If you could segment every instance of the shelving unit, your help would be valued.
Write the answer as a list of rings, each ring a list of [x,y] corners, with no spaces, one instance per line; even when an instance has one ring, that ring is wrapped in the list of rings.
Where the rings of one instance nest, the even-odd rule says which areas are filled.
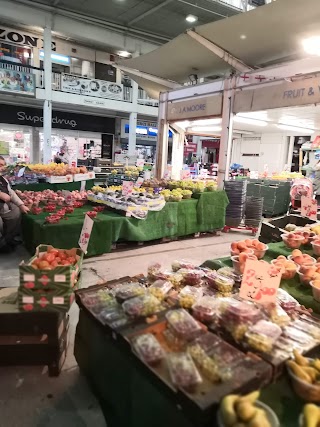
[[[96,163],[96,167],[101,169],[101,172],[95,172],[95,185],[99,185],[106,184],[107,181],[111,174],[111,170],[117,169],[120,173],[125,171],[124,170],[124,166],[115,166],[112,164],[112,160],[108,159],[97,159]]]

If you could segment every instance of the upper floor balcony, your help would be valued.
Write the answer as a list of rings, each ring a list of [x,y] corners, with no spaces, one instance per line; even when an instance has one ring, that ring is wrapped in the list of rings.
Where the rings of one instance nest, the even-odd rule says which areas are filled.
[[[133,104],[132,87],[118,83],[89,78],[71,74],[52,72],[52,100],[59,102],[73,103],[85,104],[89,106],[100,108],[109,108],[113,110],[118,106],[114,101],[118,101],[119,110],[123,110],[123,102]],[[0,92],[10,95],[21,95],[43,99],[45,85],[44,70],[39,68],[23,65],[6,61],[0,61]],[[158,100],[152,99],[148,96],[144,90],[139,88],[138,91],[137,110],[144,114],[148,114],[148,107],[153,107],[152,115],[155,115],[155,107],[158,107]],[[125,108],[126,112],[134,111],[134,105],[131,109],[129,105]]]

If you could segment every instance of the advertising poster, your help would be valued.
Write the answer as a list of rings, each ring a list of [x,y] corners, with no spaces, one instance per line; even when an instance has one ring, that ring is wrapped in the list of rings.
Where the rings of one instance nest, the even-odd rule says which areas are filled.
[[[62,74],[61,79],[61,91],[82,95],[92,96],[102,98],[118,100],[123,100],[123,86],[115,83],[99,80],[86,78],[68,74]]]
[[[1,140],[0,141],[0,155],[9,155],[9,142]]]
[[[15,93],[33,96],[35,95],[35,87],[34,76],[31,74],[18,71],[11,70],[5,69],[0,67],[0,91],[5,92]]]

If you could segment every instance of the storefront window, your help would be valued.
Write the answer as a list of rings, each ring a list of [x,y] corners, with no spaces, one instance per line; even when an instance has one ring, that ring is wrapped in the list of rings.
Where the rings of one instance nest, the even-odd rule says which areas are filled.
[[[32,49],[28,47],[22,46],[6,43],[0,42],[0,60],[2,60],[12,62],[17,64],[26,65],[30,65],[31,61],[32,53]]]
[[[6,158],[8,163],[23,162],[30,162],[31,142],[31,136],[29,128],[21,129],[0,124],[0,154]]]

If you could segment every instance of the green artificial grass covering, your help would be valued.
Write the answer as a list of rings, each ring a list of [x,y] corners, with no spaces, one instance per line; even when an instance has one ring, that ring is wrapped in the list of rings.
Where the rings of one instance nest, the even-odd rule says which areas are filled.
[[[14,190],[27,191],[43,191],[47,189],[49,189],[54,191],[63,190],[71,191],[76,190],[80,190],[81,185],[81,181],[77,181],[79,182],[75,182],[56,184],[45,183],[27,184],[19,184],[12,187]],[[86,190],[87,190],[91,189],[94,185],[94,181],[93,179],[91,180],[87,180],[86,183]]]

